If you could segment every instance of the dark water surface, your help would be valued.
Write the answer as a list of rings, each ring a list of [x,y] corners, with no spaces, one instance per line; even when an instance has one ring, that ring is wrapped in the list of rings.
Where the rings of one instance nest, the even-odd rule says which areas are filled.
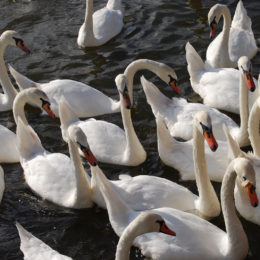
[[[0,0],[0,33],[9,29],[18,31],[33,54],[26,56],[18,48],[8,47],[5,54],[6,63],[11,63],[17,70],[35,81],[44,82],[54,79],[68,78],[86,83],[112,97],[117,98],[117,91],[114,83],[114,79],[118,73],[122,73],[129,63],[140,58],[147,58],[163,62],[174,68],[178,76],[181,90],[181,96],[187,98],[193,95],[186,66],[185,49],[185,43],[189,40],[204,59],[207,46],[210,42],[207,20],[207,13],[210,7],[218,2],[227,4],[233,14],[237,1],[225,1],[175,0],[163,1],[139,0],[123,1],[124,13],[124,29],[119,35],[104,46],[83,50],[78,48],[76,42],[78,30],[84,19],[85,5],[85,0],[31,0]],[[41,199],[28,188],[24,181],[23,172],[20,164],[3,164],[5,174],[6,188],[0,208],[0,259],[24,259],[19,249],[19,238],[14,223],[18,221],[33,234],[58,251],[75,259],[114,259],[116,246],[118,239],[110,226],[106,211],[96,207],[84,210],[73,210],[60,207]],[[177,182],[179,178],[177,172],[160,161],[157,150],[155,121],[150,107],[147,103],[139,79],[142,74],[157,85],[163,93],[170,97],[176,94],[151,73],[144,71],[136,75],[134,87],[134,107],[132,111],[132,119],[138,136],[148,154],[148,158],[145,163],[137,167],[125,167],[100,164],[108,178],[117,179],[118,174],[125,173],[133,175],[144,174],[161,176]],[[45,148],[50,151],[69,153],[67,146],[62,140],[59,124],[59,119],[53,119],[39,115],[39,110],[26,105],[26,110],[29,122],[38,134]],[[260,259],[260,227],[255,225],[240,218],[249,239],[250,251],[249,259]],[[245,0],[244,4],[253,22],[253,30],[256,38],[260,39],[260,0]],[[0,114],[0,123],[15,131],[15,126],[11,111]],[[98,117],[122,126],[120,113]],[[253,59],[254,75],[257,78],[260,68],[260,59],[259,54]],[[221,216],[211,221],[221,228],[225,229],[223,217]],[[140,253],[134,248],[131,255],[131,259],[142,259]],[[106,0],[94,1],[95,9],[102,8]],[[193,182],[181,182],[195,192],[196,188]],[[213,183],[219,195],[220,185]]]

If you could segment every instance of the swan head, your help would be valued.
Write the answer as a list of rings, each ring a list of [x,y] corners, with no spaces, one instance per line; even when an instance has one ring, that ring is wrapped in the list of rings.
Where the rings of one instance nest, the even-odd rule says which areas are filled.
[[[53,118],[55,117],[55,115],[53,111],[51,109],[49,100],[47,96],[42,90],[35,88],[28,88],[30,89],[26,89],[21,92],[20,93],[24,92],[28,98],[28,101],[36,106],[40,107],[43,109]]]
[[[208,21],[210,28],[210,38],[213,38],[215,36],[216,32],[217,24],[218,24],[220,19],[223,14],[223,9],[226,8],[227,10],[227,6],[226,5],[218,4],[214,4],[216,5],[212,6],[208,14]]]
[[[204,137],[206,140],[210,148],[213,152],[217,150],[218,146],[218,145],[213,134],[212,127],[211,119],[208,113],[203,111],[201,111],[197,113],[196,114],[194,117],[194,123],[197,128]]]
[[[255,84],[253,79],[252,70],[252,64],[250,60],[247,56],[243,56],[239,58],[238,63],[238,67],[240,71],[244,77],[246,83],[249,90],[252,92],[256,89]]]
[[[256,192],[256,181],[254,168],[248,159],[239,157],[239,158],[234,159],[234,169],[237,175],[237,181],[238,185],[239,185],[246,189],[250,202],[253,207],[256,207],[258,204],[258,198]]]
[[[161,63],[159,67],[158,76],[168,85],[178,94],[180,94],[180,90],[178,86],[177,77],[177,76],[174,70],[170,67],[165,64]]]
[[[128,85],[128,81],[127,77],[123,74],[119,74],[115,79],[115,81],[119,94],[120,92],[120,97],[122,97],[124,102],[124,105],[126,109],[131,109],[131,100],[129,94]]]
[[[2,33],[0,38],[6,45],[10,45],[19,47],[22,50],[27,53],[30,53],[29,49],[25,46],[23,41],[19,35],[16,31],[8,30]]]
[[[95,157],[91,151],[88,143],[86,135],[84,133],[81,128],[75,125],[71,125],[68,129],[68,135],[70,140],[79,146],[79,148],[83,153],[85,157],[88,161],[91,166],[95,166],[97,165],[97,161]]]
[[[172,236],[176,236],[176,233],[169,228],[166,224],[163,218],[159,215],[152,212],[142,212],[134,221],[139,223],[138,230],[138,232],[142,233],[155,232],[161,232]]]

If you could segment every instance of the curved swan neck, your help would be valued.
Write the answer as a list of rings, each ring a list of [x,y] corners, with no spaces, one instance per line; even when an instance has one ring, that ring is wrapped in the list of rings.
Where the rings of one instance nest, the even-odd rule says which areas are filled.
[[[21,118],[24,124],[28,125],[28,122],[25,116],[24,109],[24,107],[26,103],[28,100],[26,89],[25,91],[19,92],[16,97],[13,103],[13,113],[14,119],[17,125],[18,117],[19,116]]]
[[[85,19],[84,24],[83,24],[85,28],[84,31],[86,32],[88,40],[89,39],[95,40],[93,29],[93,0],[86,0],[86,4]]]
[[[234,192],[236,177],[236,173],[234,170],[234,161],[230,163],[227,169],[222,182],[221,191],[221,197],[222,209],[227,233],[228,245],[228,251],[225,253],[228,255],[232,255],[232,259],[240,259],[243,254],[245,258],[248,251],[248,240],[241,223],[238,218],[236,214],[234,202]]]
[[[151,71],[160,77],[159,75],[160,65],[160,64],[161,63],[146,59],[141,59],[134,61],[128,65],[124,72],[125,75],[128,79],[129,86],[129,90],[131,101],[132,103],[133,101],[133,81],[135,73],[139,70],[146,69]]]
[[[196,183],[198,188],[199,198],[199,203],[198,208],[200,212],[204,215],[208,217],[217,216],[220,212],[220,207],[218,199],[214,189],[209,178],[208,173],[205,155],[204,140],[203,136],[197,128],[197,127],[194,123],[193,130],[193,151],[194,167]],[[218,205],[218,208],[214,209],[214,205]]]
[[[223,40],[228,48],[229,36],[231,24],[231,15],[229,10],[227,6],[223,6],[222,9],[223,21],[224,19],[223,26],[223,31],[222,29],[223,35]]]
[[[250,114],[248,122],[248,127],[249,137],[253,151],[256,156],[260,158],[260,139],[259,130],[260,112],[260,108],[257,101],[254,104],[250,112]]]
[[[69,139],[68,141],[70,157],[73,162],[74,168],[75,168],[76,186],[76,197],[75,201],[78,205],[82,204],[82,206],[88,205],[92,205],[92,199],[90,183],[89,179],[88,179],[82,164],[77,145],[74,142]]]
[[[14,100],[15,96],[17,95],[17,91],[16,90],[12,84],[8,75],[6,67],[4,60],[4,53],[5,49],[7,46],[1,37],[0,38],[0,80],[4,93],[7,94],[7,98],[6,103],[11,102],[8,100]]]

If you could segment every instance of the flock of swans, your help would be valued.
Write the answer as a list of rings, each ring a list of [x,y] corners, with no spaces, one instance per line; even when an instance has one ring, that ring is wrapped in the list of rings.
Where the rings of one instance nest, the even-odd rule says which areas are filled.
[[[258,52],[251,26],[251,22],[241,1],[239,1],[232,22],[230,12],[227,6],[219,4],[213,5],[208,14],[208,21],[211,29],[210,34],[213,38],[219,21],[223,17],[223,30],[207,48],[207,56],[205,64],[190,43],[186,43],[186,57],[191,85],[194,91],[203,98],[203,104],[187,102],[184,98],[169,98],[162,94],[157,87],[143,76],[140,78],[145,95],[155,117],[157,132],[158,152],[161,159],[165,164],[178,170],[182,180],[195,180],[198,190],[198,196],[179,184],[165,178],[146,175],[132,176],[120,176],[119,180],[108,180],[97,162],[129,166],[138,166],[146,160],[147,154],[136,134],[131,117],[131,109],[133,102],[133,79],[136,72],[145,69],[152,71],[176,92],[180,93],[177,82],[177,76],[174,70],[165,64],[146,59],[137,60],[128,65],[123,73],[114,78],[120,99],[114,100],[96,89],[83,83],[71,80],[55,80],[45,83],[37,83],[23,75],[9,65],[9,70],[19,88],[19,93],[9,79],[3,56],[5,49],[8,45],[16,46],[28,53],[29,52],[18,32],[7,30],[0,37],[0,75],[1,85],[4,93],[0,95],[0,111],[13,110],[14,121],[17,125],[16,134],[0,124],[0,163],[20,163],[23,169],[25,181],[32,190],[42,198],[64,207],[81,209],[91,207],[95,204],[107,210],[110,222],[115,232],[119,237],[115,259],[120,260],[129,259],[129,252],[132,245],[138,246],[146,257],[163,260],[172,259],[243,259],[247,256],[249,248],[247,236],[237,215],[236,210],[247,220],[260,226],[260,210],[258,206],[258,198],[260,194],[260,140],[259,129],[260,113],[259,80],[253,79],[251,59]],[[93,13],[93,0],[87,0],[85,20],[79,31],[77,42],[80,47],[100,46],[119,33],[123,26],[123,18],[121,0],[109,0],[105,7]],[[37,134],[27,121],[24,111],[25,103],[41,108],[51,117],[59,117],[61,126],[62,139],[68,144],[69,156],[62,153],[49,152],[43,146]],[[57,252],[27,231],[17,221],[16,225],[21,239],[21,249],[25,259],[72,259]],[[123,128],[103,120],[89,119],[79,119],[117,112],[121,112]],[[218,216],[222,210],[227,232],[205,220]],[[217,109],[240,114],[240,126],[225,114]],[[221,204],[212,185],[211,180],[221,182]],[[0,165],[0,201],[5,188],[3,170]],[[85,172],[81,157],[88,161],[91,171],[91,177]],[[246,153],[239,148],[251,144],[254,152]]]

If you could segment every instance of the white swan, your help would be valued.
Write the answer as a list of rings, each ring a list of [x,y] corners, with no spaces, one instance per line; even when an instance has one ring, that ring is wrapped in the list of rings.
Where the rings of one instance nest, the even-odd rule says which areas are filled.
[[[0,165],[0,203],[1,203],[3,195],[5,188],[5,187],[4,172],[2,167]]]
[[[255,56],[258,50],[252,29],[251,28],[252,21],[247,15],[246,9],[244,7],[242,1],[239,1],[237,5],[233,20],[231,25],[231,17],[229,9],[226,5],[218,4],[214,5],[210,10],[208,14],[208,18],[209,24],[211,28],[210,36],[212,37],[215,35],[216,27],[222,15],[224,20],[223,26],[223,30],[216,38],[208,47],[206,54],[206,63],[215,68],[232,67],[236,67],[238,59],[242,56],[248,56],[250,60]]]
[[[240,110],[239,101],[239,80],[242,80],[241,73],[244,75],[244,79],[249,89],[254,92],[249,94],[249,111],[259,94],[259,90],[254,91],[257,81],[252,77],[252,72],[250,63],[248,66],[249,70],[247,71],[240,64],[240,59],[238,63],[239,70],[234,69],[230,68],[216,69],[212,68],[206,68],[203,62],[198,54],[188,41],[186,47],[186,57],[188,65],[188,73],[189,71],[191,85],[194,91],[202,97],[203,103],[212,107],[239,114]]]
[[[87,137],[91,149],[95,155],[98,161],[114,164],[133,166],[139,165],[145,161],[146,157],[146,153],[134,130],[131,118],[131,104],[128,92],[128,84],[127,79],[124,74],[119,74],[115,80],[120,95],[121,111],[124,130],[116,125],[100,120],[90,119],[85,121],[81,121],[78,119],[68,103],[64,97],[60,102],[60,115],[62,135],[63,139],[67,142],[67,129],[69,125],[76,125],[80,127]]]
[[[17,93],[16,89],[15,89],[10,80],[7,71],[4,60],[4,54],[5,48],[9,45],[16,46],[28,53],[30,52],[24,44],[23,41],[20,37],[17,32],[9,30],[6,30],[8,31],[3,32],[0,37],[0,79],[1,85],[3,89],[4,94],[0,92],[0,111],[6,111],[11,110],[13,105],[13,101]]]
[[[22,91],[17,94],[14,100],[13,105],[13,113],[15,121],[17,124],[18,116],[22,119],[25,124],[29,124],[28,123],[25,116],[24,110],[25,103],[30,103],[38,107],[44,109],[51,117],[55,116],[50,108],[50,104],[48,98],[44,92],[38,89],[31,88]],[[14,133],[4,126],[0,125],[0,144],[1,142],[0,151],[0,163],[15,163],[20,161],[20,156],[19,154],[16,134]]]
[[[89,117],[111,113],[120,112],[120,102],[112,99],[101,92],[85,84],[76,81],[64,79],[60,80],[54,80],[47,83],[36,83],[19,73],[9,65],[10,72],[15,79],[20,89],[24,89],[30,87],[37,87],[43,90],[47,95],[52,105],[52,109],[57,117],[59,114],[58,110],[61,97],[64,96],[78,117]],[[176,81],[177,80],[175,72],[167,65],[152,60],[144,59],[139,59],[129,64],[125,70],[124,74],[129,79],[129,92],[131,101],[132,101],[133,81],[134,75],[139,70],[146,69],[153,72],[176,91],[179,92]]]
[[[228,145],[226,141],[218,141],[218,145],[213,135],[211,120],[209,116],[205,111],[201,111],[194,116],[193,123],[193,139],[183,142],[178,141],[171,136],[162,118],[159,114],[156,116],[158,149],[160,158],[165,164],[178,170],[182,180],[194,180],[195,178],[194,172],[197,167],[201,168],[200,170],[204,172],[204,176],[208,174],[211,180],[221,182],[226,168],[230,160],[227,153]],[[208,144],[204,143],[204,138],[206,139]],[[214,154],[211,152],[214,151]]]
[[[141,81],[147,100],[151,107],[154,115],[160,114],[163,118],[171,135],[171,136],[181,138],[184,140],[191,140],[193,135],[192,127],[194,115],[200,111],[204,111],[208,113],[212,121],[212,125],[214,126],[214,135],[217,140],[227,140],[222,127],[224,122],[231,134],[238,142],[240,146],[244,146],[249,145],[248,132],[247,133],[248,111],[248,103],[247,98],[248,94],[248,90],[244,80],[242,79],[243,75],[241,73],[239,100],[240,98],[240,127],[229,117],[215,109],[203,104],[197,103],[188,103],[184,98],[174,98],[170,99],[161,93],[157,87],[142,76]],[[247,58],[244,57],[243,67],[246,71],[248,65]]]
[[[175,232],[168,228],[165,222],[161,216],[152,212],[144,212],[139,215],[135,220],[128,225],[118,242],[116,253],[116,260],[129,260],[129,254],[134,238],[145,233],[152,232],[161,232],[175,237]],[[42,260],[46,259],[53,260],[68,260],[73,258],[71,258],[60,254],[51,248],[42,241],[34,236],[29,232],[22,227],[19,223],[15,223],[20,237],[20,248],[24,255],[24,259],[29,260]]]
[[[20,154],[20,161],[24,172],[25,180],[32,190],[41,196],[41,197],[61,206],[73,208],[87,208],[92,206],[91,192],[89,179],[84,170],[78,150],[78,145],[86,157],[90,157],[89,160],[92,164],[96,164],[96,160],[91,152],[88,152],[89,148],[85,136],[79,127],[73,126],[69,127],[68,132],[68,139],[70,158],[64,154],[60,153],[50,153],[43,148],[40,140],[37,135],[29,125],[25,125],[19,117],[17,128],[18,146]]]
[[[134,240],[134,245],[139,247],[145,256],[154,259],[162,259],[166,260],[177,259],[244,259],[248,252],[248,240],[241,224],[236,214],[234,204],[234,189],[236,177],[245,189],[248,184],[255,185],[255,173],[253,168],[249,161],[243,158],[237,158],[230,163],[226,171],[221,188],[221,197],[222,207],[227,233],[212,224],[192,214],[169,208],[158,208],[151,211],[163,216],[168,227],[176,232],[176,237],[165,236],[164,234],[157,234],[151,233],[140,236]],[[143,211],[135,211],[128,207],[109,183],[101,175],[97,175],[97,182],[100,186],[101,190],[106,202],[111,225],[118,236],[121,236],[129,223],[135,219]],[[256,207],[255,200],[255,191],[248,193],[252,206]]]
[[[123,27],[123,15],[121,3],[121,0],[108,0],[107,4],[104,8],[100,9],[93,13],[93,0],[86,0],[86,9],[85,18],[84,22],[80,28],[78,35],[77,42],[78,45],[83,48],[88,47],[99,46],[104,44],[112,38],[118,34],[119,34]]]
[[[51,260],[72,260],[72,258],[62,255],[47,245],[42,241],[23,228],[18,222],[16,222],[16,226],[20,237],[20,250],[23,252],[25,260],[42,260],[46,259]]]

